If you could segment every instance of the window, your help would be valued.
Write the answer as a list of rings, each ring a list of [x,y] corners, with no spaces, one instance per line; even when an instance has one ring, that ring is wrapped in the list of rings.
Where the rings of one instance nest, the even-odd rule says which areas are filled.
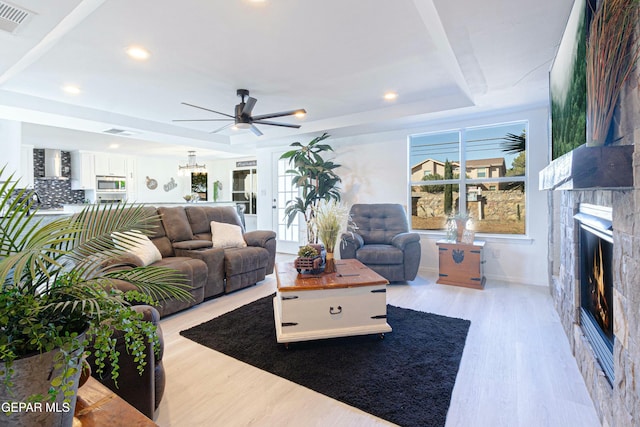
[[[496,234],[522,234],[526,233],[525,222],[526,140],[528,122],[511,123],[461,129],[453,131],[414,135],[409,138],[410,147],[412,226],[413,230],[442,230],[446,228],[447,217],[457,213],[468,214],[472,221],[470,225],[476,232]]]
[[[257,191],[257,172],[255,168],[249,169],[237,170],[233,171],[232,188],[232,200],[238,203],[245,205],[245,214],[256,214],[256,205],[257,199],[256,195]]]

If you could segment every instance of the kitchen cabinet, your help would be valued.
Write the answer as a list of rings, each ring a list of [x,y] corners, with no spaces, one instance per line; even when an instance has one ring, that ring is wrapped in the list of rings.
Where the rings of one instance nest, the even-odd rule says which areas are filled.
[[[71,151],[71,186],[72,190],[84,190],[95,189],[96,185],[95,172],[95,156],[93,153],[80,151]]]
[[[95,156],[95,175],[102,176],[127,176],[127,159],[125,156],[121,156],[105,154],[99,154]]]

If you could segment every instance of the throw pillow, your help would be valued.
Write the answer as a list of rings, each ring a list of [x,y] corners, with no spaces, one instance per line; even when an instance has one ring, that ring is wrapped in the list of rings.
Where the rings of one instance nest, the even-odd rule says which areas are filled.
[[[128,231],[126,232],[116,232],[112,234],[112,238],[116,247],[116,248],[125,250],[139,257],[142,260],[144,267],[162,259],[162,257],[158,249],[148,237],[137,231]]]
[[[211,222],[212,243],[214,248],[223,248],[246,247],[247,245],[243,237],[241,227],[237,225],[212,221]]]

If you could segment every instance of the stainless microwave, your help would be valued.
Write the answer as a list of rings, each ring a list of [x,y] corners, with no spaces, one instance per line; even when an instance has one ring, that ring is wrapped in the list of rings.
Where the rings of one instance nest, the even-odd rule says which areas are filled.
[[[100,192],[126,192],[126,177],[110,176],[96,176],[96,190]]]

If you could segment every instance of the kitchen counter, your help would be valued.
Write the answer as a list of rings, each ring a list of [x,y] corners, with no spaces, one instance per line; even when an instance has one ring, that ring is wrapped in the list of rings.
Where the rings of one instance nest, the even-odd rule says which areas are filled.
[[[65,209],[61,208],[55,208],[53,209],[41,209],[37,211],[32,215],[37,216],[56,216],[69,215],[73,212],[66,211]]]

